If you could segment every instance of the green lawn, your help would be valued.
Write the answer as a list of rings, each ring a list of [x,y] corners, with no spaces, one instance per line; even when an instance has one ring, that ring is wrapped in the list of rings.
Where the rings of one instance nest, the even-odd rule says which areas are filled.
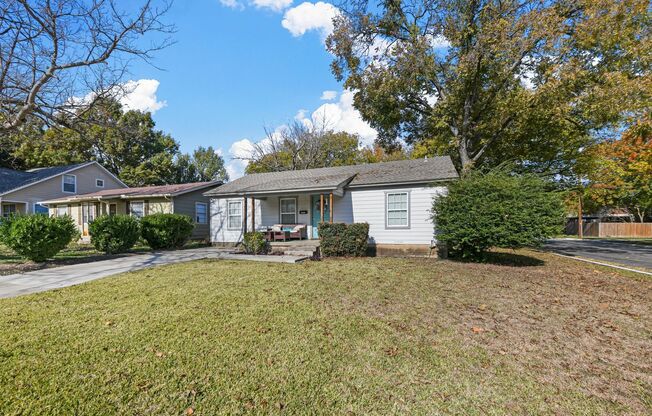
[[[66,289],[0,301],[0,408],[3,414],[277,414],[649,414],[652,410],[652,280],[629,276],[540,253],[526,252],[546,263],[519,261],[522,267],[417,259],[374,258],[309,262],[297,265],[225,261],[204,261],[168,266],[107,278]]]

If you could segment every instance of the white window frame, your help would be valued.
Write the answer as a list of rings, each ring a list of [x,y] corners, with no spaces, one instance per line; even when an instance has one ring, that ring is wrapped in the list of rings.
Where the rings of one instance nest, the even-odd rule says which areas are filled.
[[[227,200],[226,208],[227,230],[241,230],[243,222],[243,200]],[[240,207],[240,215],[230,215],[230,208],[231,204],[238,204]],[[240,225],[231,227],[231,220],[230,222],[231,217],[240,217]]]
[[[410,220],[411,196],[409,191],[386,191],[385,194],[385,229],[410,229]],[[394,225],[389,225],[389,202],[388,200],[390,195],[402,195],[406,195],[406,224]],[[395,209],[391,211],[394,211],[400,212],[405,210],[398,210]]]
[[[297,213],[298,215],[298,202],[296,197],[286,197],[282,198],[279,198],[279,222],[282,224],[297,224],[298,218]],[[294,212],[283,212],[282,209],[282,201],[284,201],[285,200],[293,200],[294,202]],[[283,216],[284,215],[294,215],[294,221],[290,223],[287,223],[282,220]]]
[[[204,202],[195,202],[195,222],[198,224],[207,224],[208,222],[208,204]],[[197,207],[201,205],[205,206],[204,207],[204,221],[202,222],[201,223],[198,219],[198,214]]]
[[[46,213],[40,213],[43,214],[49,215],[49,207],[43,205],[39,202],[34,202],[32,208],[32,212],[33,214],[37,214],[36,210],[36,206],[39,205],[47,209],[48,212]]]
[[[105,183],[104,179],[100,178],[96,178],[96,181],[95,186],[98,188],[103,188],[105,187]],[[101,185],[98,183],[101,182]]]
[[[70,194],[76,194],[77,192],[77,176],[73,174],[66,174],[62,175],[62,192]],[[70,177],[74,178],[74,191],[66,191],[65,188],[65,183],[66,185],[65,179],[66,177]]]
[[[17,214],[18,212],[18,207],[16,203],[4,203],[1,205],[2,211],[2,217],[7,218],[8,218],[10,214]],[[8,206],[13,206],[13,211],[11,212],[7,212],[5,209],[5,207],[10,207]]]
[[[67,215],[69,215],[69,209],[68,205],[57,205],[56,208],[56,212],[55,212],[57,217],[61,217]],[[60,212],[60,211],[62,208],[65,209],[65,212],[62,216]]]
[[[145,201],[143,200],[139,200],[137,201],[130,201],[129,204],[129,215],[133,216],[140,219],[141,217],[142,219],[145,215]],[[141,204],[142,206],[142,215],[140,216],[134,215],[133,210],[133,205],[135,204]]]

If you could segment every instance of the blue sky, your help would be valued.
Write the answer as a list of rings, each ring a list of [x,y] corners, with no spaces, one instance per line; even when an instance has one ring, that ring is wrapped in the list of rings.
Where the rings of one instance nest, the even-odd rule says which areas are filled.
[[[332,5],[320,2],[293,3],[289,0],[183,0],[175,2],[166,19],[175,24],[178,30],[173,36],[176,44],[158,53],[154,61],[163,71],[140,62],[133,65],[130,76],[136,89],[124,101],[130,107],[153,112],[157,127],[170,134],[180,142],[182,151],[188,152],[200,145],[221,149],[233,177],[241,174],[245,163],[231,159],[232,153],[244,152],[251,143],[263,139],[265,127],[274,129],[298,116],[309,119],[315,111],[325,116],[335,129],[359,133],[369,142],[373,140],[374,133],[351,106],[352,93],[342,91],[342,86],[334,79],[329,67],[332,57],[325,49],[323,41],[330,29],[331,19],[336,10]]]

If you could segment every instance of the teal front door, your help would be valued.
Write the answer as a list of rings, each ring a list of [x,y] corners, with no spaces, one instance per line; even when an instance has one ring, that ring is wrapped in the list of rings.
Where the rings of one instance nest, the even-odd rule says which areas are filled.
[[[313,231],[312,236],[315,239],[319,237],[317,228],[321,220],[321,202],[320,195],[312,195],[311,200],[311,223]],[[330,221],[330,208],[327,195],[324,195],[324,212],[323,221],[326,222]]]

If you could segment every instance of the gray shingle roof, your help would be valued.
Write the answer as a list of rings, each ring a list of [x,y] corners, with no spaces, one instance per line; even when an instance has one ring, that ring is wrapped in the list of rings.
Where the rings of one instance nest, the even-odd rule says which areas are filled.
[[[61,174],[65,172],[94,162],[86,162],[77,164],[61,166],[47,167],[33,169],[26,171],[19,171],[6,168],[0,168],[0,194],[2,194],[17,188],[51,177]]]
[[[362,186],[413,183],[424,183],[459,178],[454,166],[449,156],[442,156],[425,159],[416,159],[357,165],[291,171],[264,173],[247,175],[206,193],[207,196],[237,195],[292,190],[324,190]]]

